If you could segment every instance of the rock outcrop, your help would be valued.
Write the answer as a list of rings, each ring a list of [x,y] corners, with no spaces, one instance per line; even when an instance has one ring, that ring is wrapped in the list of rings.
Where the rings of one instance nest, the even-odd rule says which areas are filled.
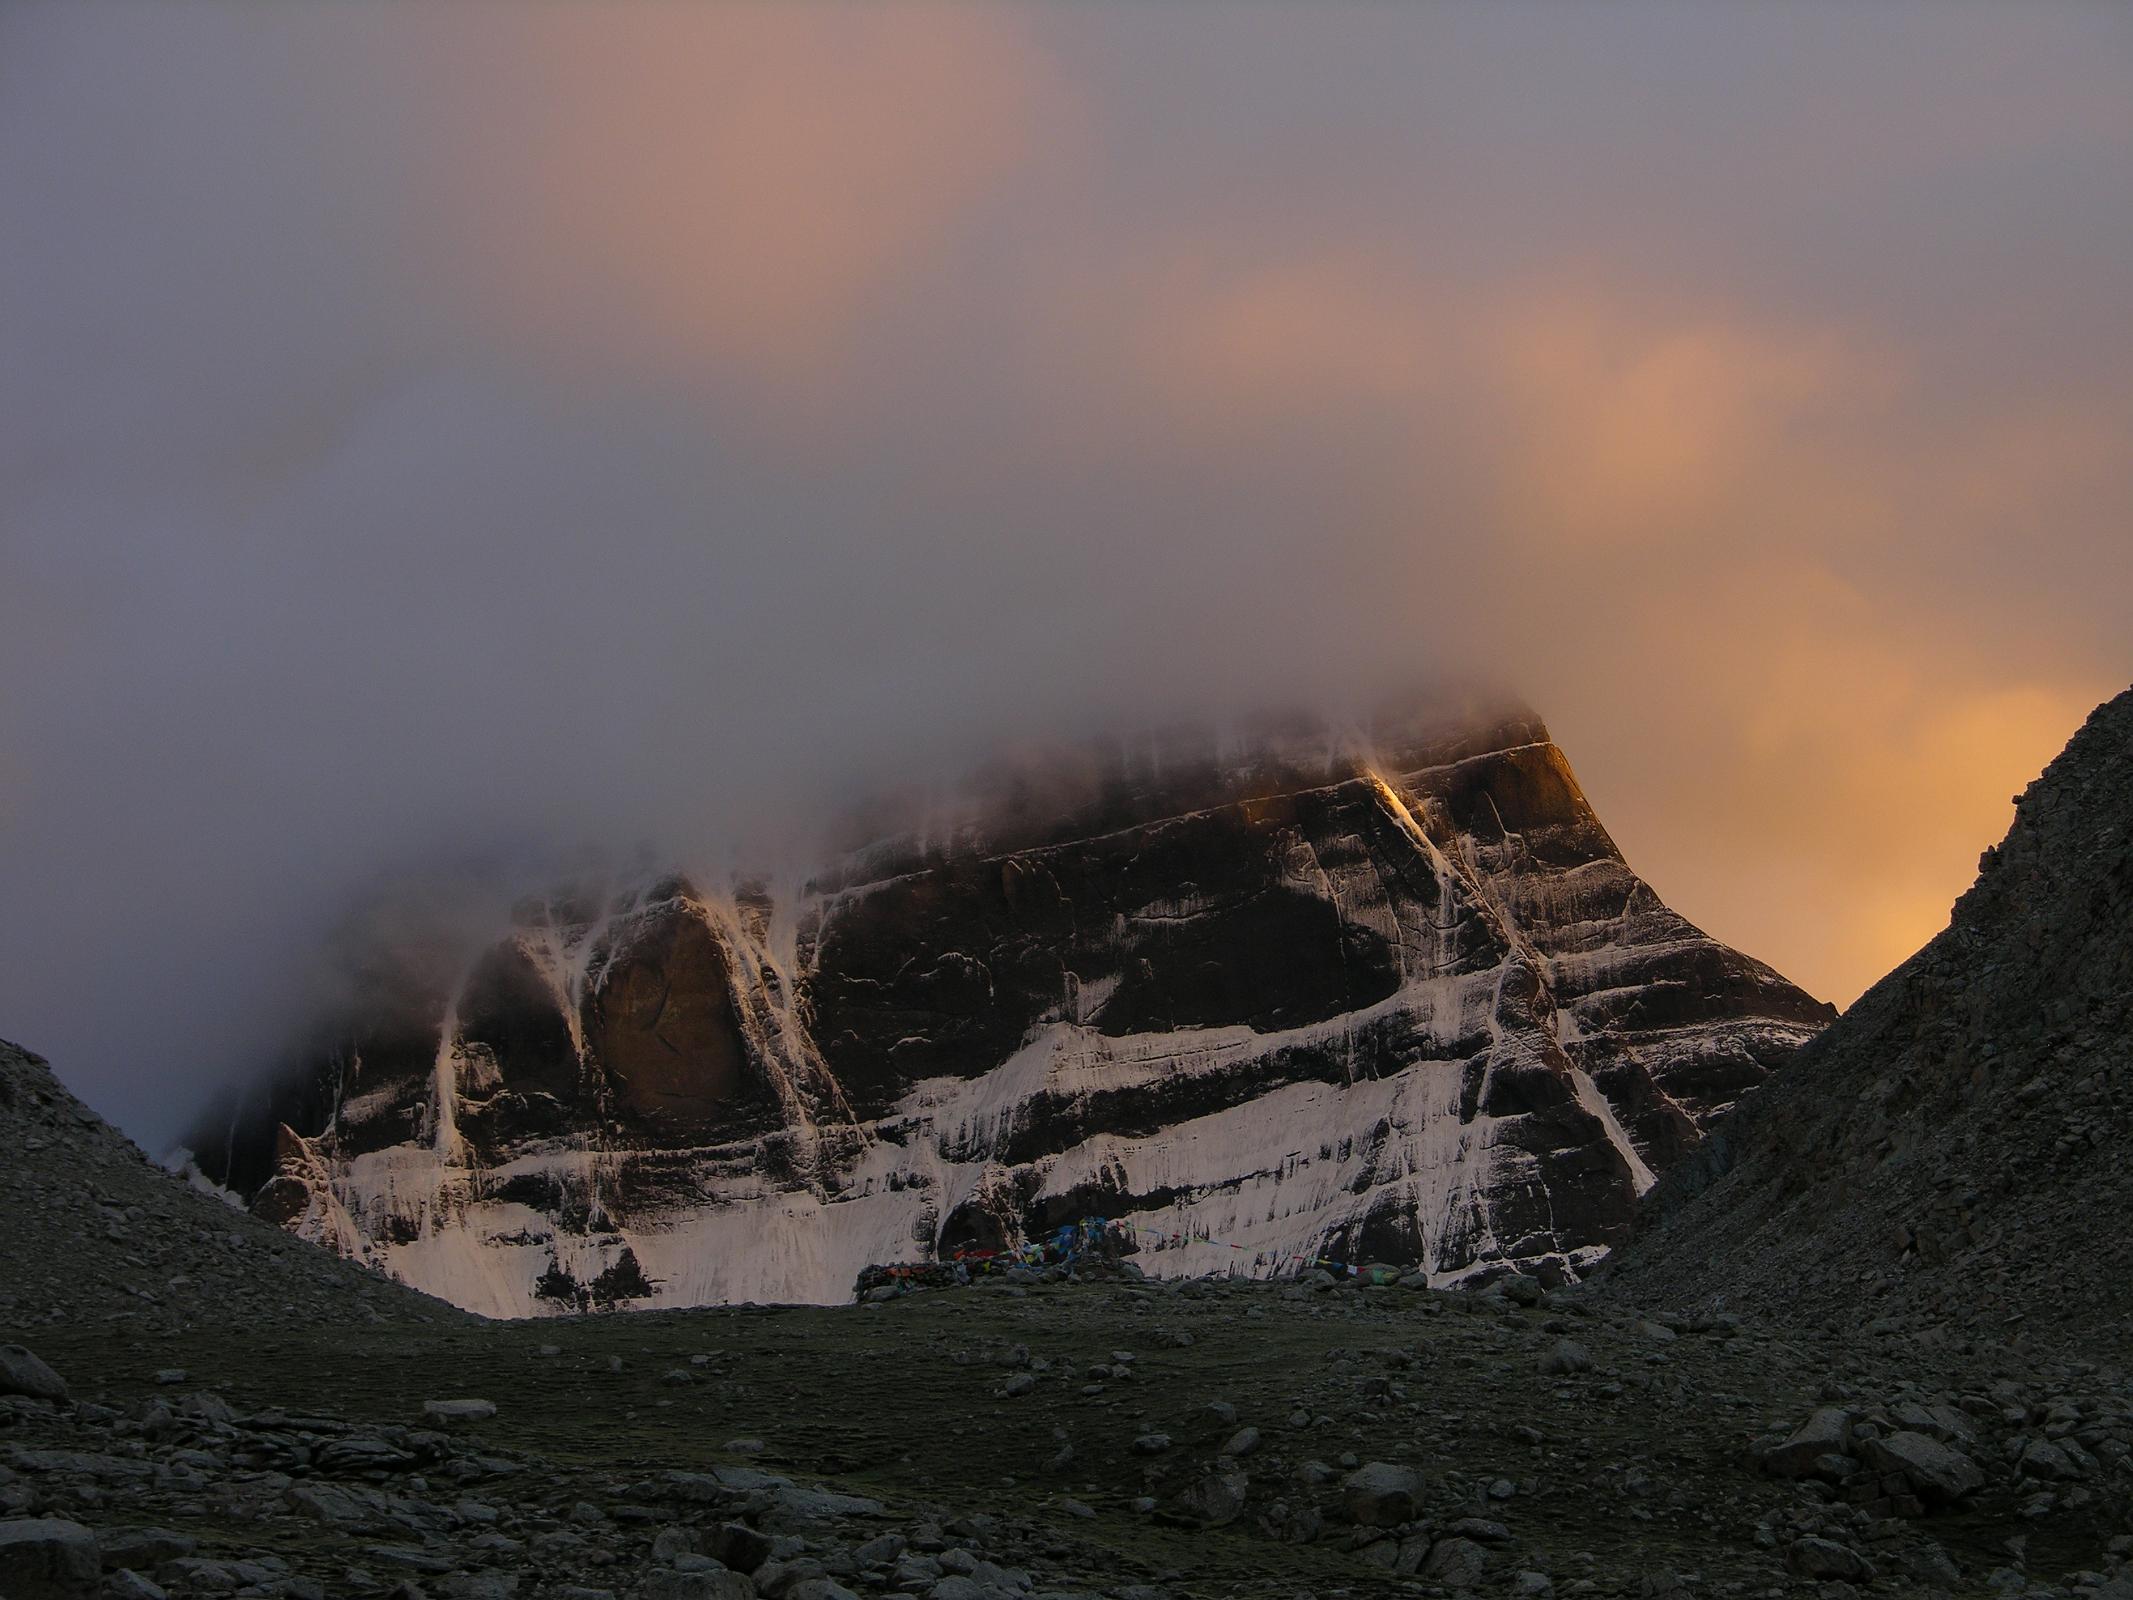
[[[1135,1223],[1150,1272],[1273,1271],[1315,1256],[1417,1265],[1442,1283],[1516,1269],[1555,1283],[1579,1274],[1626,1234],[1637,1195],[1700,1143],[1703,1128],[1830,1019],[1828,1008],[1670,912],[1624,862],[1538,719],[1516,712],[1482,717],[1413,716],[1351,739],[1305,721],[1225,744],[1209,736],[1056,751],[988,769],[947,804],[873,812],[873,834],[800,881],[717,884],[680,874],[576,885],[521,902],[509,931],[468,959],[405,946],[360,952],[350,1010],[292,1074],[201,1132],[199,1164],[279,1224],[489,1315],[634,1303],[842,1299],[862,1265],[1004,1246],[1093,1214]]]

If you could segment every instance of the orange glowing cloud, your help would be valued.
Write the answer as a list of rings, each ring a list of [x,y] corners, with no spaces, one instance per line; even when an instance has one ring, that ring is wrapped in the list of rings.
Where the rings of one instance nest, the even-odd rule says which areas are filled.
[[[1738,517],[1745,491],[1791,451],[1802,419],[1823,421],[1890,392],[1889,358],[1825,329],[1772,327],[1692,309],[1637,312],[1581,295],[1545,297],[1507,309],[1497,327],[1487,369],[1504,390],[1518,464],[1502,478],[1505,521],[1551,543],[1615,547],[1746,533]]]
[[[1120,434],[1266,453],[1328,428],[1344,440],[1347,502],[1373,521],[1323,536],[1305,559],[1365,574],[1376,599],[1350,598],[1354,626],[1396,629],[1404,624],[1457,660],[1520,684],[1551,719],[1632,858],[1674,905],[1823,994],[1845,1002],[1937,931],[2025,784],[2117,682],[2052,636],[2047,618],[2001,617],[2020,659],[1987,651],[1950,576],[1917,564],[1920,527],[1936,530],[1955,554],[1992,548],[1995,524],[2039,516],[2099,480],[2124,432],[2106,411],[2008,394],[1975,404],[1923,436],[1910,431],[1930,399],[1910,354],[1875,330],[1542,282],[1478,286],[1406,271],[1375,245],[1322,242],[1297,259],[1171,241],[1087,303],[1133,308],[1075,329],[1086,382],[1135,402]],[[1491,597],[1462,611],[1456,594]]]
[[[731,364],[773,387],[821,378],[847,340],[941,250],[963,216],[1029,156],[1041,128],[1063,122],[1046,62],[1002,15],[960,7],[674,6],[527,8],[502,26],[446,35],[433,71],[477,85],[429,175],[470,307],[507,345],[654,374],[687,375]]]
[[[1966,641],[1879,604],[1823,571],[1762,563],[1628,607],[1617,619],[1644,646],[1625,661],[1601,661],[1595,684],[1567,696],[1567,719],[1606,730],[1607,740],[1579,762],[1625,849],[1683,912],[1777,964],[1813,991],[1846,1002],[1944,927],[1952,901],[1971,882],[1979,852],[2012,822],[2011,797],[2035,776],[2112,684],[2050,660],[1996,674],[1967,657]],[[1693,755],[1661,748],[1675,736],[1638,732],[1645,716],[1695,730]],[[1666,658],[1683,664],[1674,675],[1655,668]]]

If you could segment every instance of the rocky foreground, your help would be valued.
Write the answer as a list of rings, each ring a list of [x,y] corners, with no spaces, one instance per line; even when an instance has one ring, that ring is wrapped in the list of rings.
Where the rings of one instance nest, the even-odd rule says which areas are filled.
[[[1515,1278],[1480,1294],[1342,1285],[1321,1276],[1297,1283],[1044,1283],[916,1292],[858,1308],[738,1308],[516,1324],[280,1321],[160,1332],[56,1323],[0,1360],[0,1595],[320,1595],[819,1600],[887,1594],[989,1600],[1053,1593],[1136,1600],[1207,1595],[2133,1595],[2133,1385],[2122,1371],[2028,1359],[1990,1340],[1930,1340],[1891,1325],[1820,1339],[1729,1319],[1644,1318]]]

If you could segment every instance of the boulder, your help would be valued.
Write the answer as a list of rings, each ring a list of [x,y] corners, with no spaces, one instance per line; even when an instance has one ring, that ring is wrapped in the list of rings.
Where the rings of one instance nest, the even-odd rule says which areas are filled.
[[[1823,1457],[1845,1457],[1850,1442],[1851,1415],[1842,1409],[1825,1407],[1817,1410],[1788,1438],[1768,1451],[1763,1458],[1763,1469],[1775,1477],[1800,1478],[1818,1474]]]
[[[1805,1535],[1787,1546],[1783,1555],[1786,1569],[1795,1576],[1818,1581],[1835,1580],[1858,1582],[1870,1580],[1874,1575],[1872,1566],[1850,1547],[1825,1538]]]
[[[1206,1527],[1221,1527],[1237,1520],[1245,1509],[1249,1487],[1249,1478],[1242,1472],[1211,1473],[1188,1487],[1180,1496],[1180,1505],[1185,1512]]]
[[[103,1567],[95,1539],[88,1529],[72,1521],[50,1518],[0,1521],[0,1592],[13,1600],[68,1600],[77,1596],[95,1596]]]
[[[1343,1508],[1350,1520],[1364,1526],[1385,1526],[1412,1520],[1421,1501],[1424,1484],[1420,1473],[1410,1468],[1386,1462],[1369,1462],[1342,1479]]]
[[[1482,1581],[1489,1564],[1488,1552],[1479,1544],[1466,1538],[1453,1536],[1438,1540],[1431,1548],[1420,1570],[1422,1579],[1456,1589],[1473,1587]]]
[[[2060,1444],[2041,1438],[2031,1440],[2021,1453],[2017,1468],[2023,1476],[2051,1480],[2071,1480],[2081,1476],[2081,1467],[2073,1455]]]
[[[52,1369],[33,1353],[20,1344],[0,1344],[0,1394],[16,1394],[62,1403],[68,1398],[67,1384]]]
[[[701,1554],[701,1537],[697,1530],[675,1525],[662,1528],[655,1536],[652,1547],[652,1560],[664,1564],[672,1564],[677,1556]]]
[[[735,1571],[751,1574],[770,1559],[774,1545],[772,1537],[743,1523],[729,1522],[709,1531],[703,1541],[705,1551]]]
[[[1904,1431],[1860,1442],[1859,1453],[1876,1471],[1900,1474],[1920,1498],[1930,1504],[1948,1504],[1984,1486],[1985,1472],[1969,1458],[1930,1437],[1916,1432]]]
[[[1547,1375],[1569,1375],[1589,1371],[1592,1365],[1591,1355],[1585,1346],[1566,1338],[1557,1341],[1541,1358],[1540,1371]]]

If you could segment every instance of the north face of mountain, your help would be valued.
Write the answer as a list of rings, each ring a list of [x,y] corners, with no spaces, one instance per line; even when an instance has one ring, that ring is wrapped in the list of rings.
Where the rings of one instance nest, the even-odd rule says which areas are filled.
[[[1608,1271],[1609,1282],[1634,1296],[1677,1303],[1720,1298],[1741,1309],[1788,1307],[1847,1321],[1891,1316],[2052,1340],[2124,1341],[2133,1301],[2133,1168],[2124,1155],[2133,1123],[2133,689],[2102,706],[2023,796],[2006,841],[1984,853],[1975,885],[1956,903],[1949,928],[1874,988],[1731,1119],[1654,1197],[1638,1242]]]
[[[1482,717],[1415,714],[1350,738],[1311,720],[1266,727],[1244,740],[1197,736],[1046,751],[995,764],[945,804],[881,805],[836,860],[798,883],[712,882],[680,874],[576,885],[528,898],[485,950],[449,961],[420,946],[364,950],[352,964],[357,1004],[326,1024],[293,1073],[201,1132],[200,1164],[280,1224],[490,1315],[607,1305],[844,1299],[861,1265],[1008,1244],[1091,1214],[1141,1227],[1152,1272],[1273,1271],[1310,1255],[1416,1265],[1447,1284],[1517,1268],[1557,1281],[1579,1275],[1626,1234],[1637,1195],[1699,1143],[1703,1128],[1829,1020],[1829,1009],[1671,913],[1624,863],[1538,719],[1519,711]]]

